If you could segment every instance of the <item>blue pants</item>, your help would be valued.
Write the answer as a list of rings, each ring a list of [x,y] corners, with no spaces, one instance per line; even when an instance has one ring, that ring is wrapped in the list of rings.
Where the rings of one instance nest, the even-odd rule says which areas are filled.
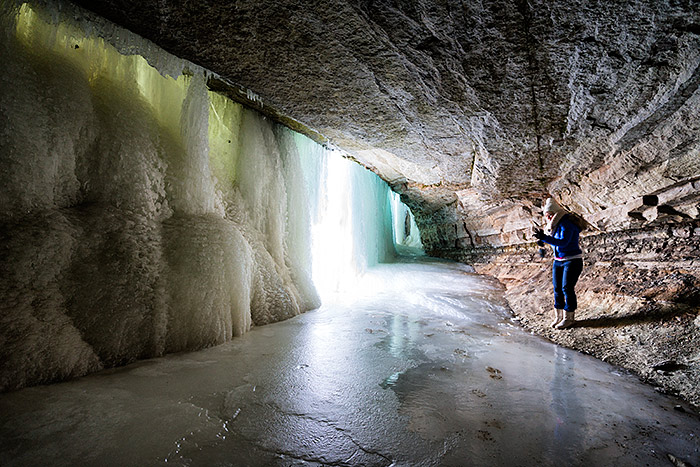
[[[553,261],[553,276],[555,309],[562,309],[569,312],[575,311],[577,307],[577,301],[574,289],[576,284],[583,269],[583,260],[579,258],[566,261]]]

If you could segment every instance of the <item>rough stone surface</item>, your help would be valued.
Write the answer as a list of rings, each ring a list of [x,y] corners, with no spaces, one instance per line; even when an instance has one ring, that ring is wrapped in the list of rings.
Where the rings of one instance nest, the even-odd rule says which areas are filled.
[[[697,324],[700,299],[700,259],[697,252],[700,247],[700,235],[677,236],[677,231],[693,232],[700,224],[696,221],[676,228],[662,227],[641,229],[587,237],[581,242],[585,253],[584,271],[577,286],[579,302],[575,326],[568,330],[554,330],[550,326],[553,316],[553,304],[551,278],[551,252],[541,259],[538,248],[534,244],[494,249],[479,255],[464,256],[463,251],[454,250],[455,258],[473,263],[478,272],[495,276],[506,286],[506,296],[514,313],[524,326],[562,345],[588,353],[611,363],[631,369],[643,379],[660,387],[665,391],[680,395],[696,405],[700,405],[700,329]]]
[[[700,195],[700,9],[694,0],[626,0],[619,2],[568,0],[494,0],[483,2],[408,0],[358,1],[263,0],[213,1],[76,0],[80,4],[156,42],[169,51],[212,70],[224,79],[255,91],[259,107],[271,107],[311,128],[317,138],[339,147],[386,179],[413,209],[428,253],[475,262],[505,283],[512,306],[527,326],[553,339],[634,369],[642,376],[686,395],[697,403],[697,393],[686,391],[680,375],[697,385],[697,350],[698,226]],[[546,194],[554,194],[601,230],[587,240],[588,264],[581,285],[583,327],[556,333],[545,328],[541,308],[548,308],[548,266],[535,258],[530,236]],[[684,368],[667,375],[648,369],[667,357],[681,361]]]
[[[645,194],[666,197],[667,211],[682,216],[697,217],[697,186],[683,196],[677,188],[697,182],[700,173],[698,109],[700,102],[700,11],[694,1],[627,0],[623,2],[541,1],[436,2],[421,0],[348,2],[343,0],[313,1],[162,2],[125,0],[77,1],[150,39],[179,56],[194,61],[259,94],[261,105],[274,107],[304,123],[397,186],[405,186],[423,222],[429,249],[452,248],[455,239],[447,231],[469,230],[472,240],[494,245],[511,244],[532,222],[493,222],[494,213],[508,213],[539,204],[544,193],[553,192],[607,230],[634,227],[654,220],[655,212],[639,211],[639,201]],[[440,213],[436,219],[418,208],[426,203],[432,206],[443,201],[450,214]]]

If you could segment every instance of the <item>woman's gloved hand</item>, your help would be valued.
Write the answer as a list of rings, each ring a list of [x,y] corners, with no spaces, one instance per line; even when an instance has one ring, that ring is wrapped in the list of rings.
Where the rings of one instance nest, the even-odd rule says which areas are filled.
[[[534,230],[534,237],[539,240],[542,240],[545,236],[545,235],[542,229],[538,228],[537,228],[535,229]]]

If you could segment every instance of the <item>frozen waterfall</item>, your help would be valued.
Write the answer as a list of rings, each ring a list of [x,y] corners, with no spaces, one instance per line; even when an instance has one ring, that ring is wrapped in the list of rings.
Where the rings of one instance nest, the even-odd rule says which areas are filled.
[[[207,71],[163,52],[153,44],[66,3],[2,1],[0,9],[4,66],[0,70],[0,107],[2,111],[0,146],[0,236],[0,330],[0,388],[5,390],[78,375],[142,358],[222,343],[254,326],[278,321],[319,306],[319,295],[342,290],[368,267],[393,257],[395,230],[391,217],[401,206],[390,199],[388,187],[372,173],[311,141],[206,88]],[[403,209],[399,244],[407,236]]]
[[[393,224],[394,240],[394,244],[399,247],[403,247],[403,251],[419,254],[423,251],[423,246],[421,242],[419,231],[415,218],[411,211],[405,204],[401,202],[400,197],[397,193],[392,192],[389,194],[391,204]]]

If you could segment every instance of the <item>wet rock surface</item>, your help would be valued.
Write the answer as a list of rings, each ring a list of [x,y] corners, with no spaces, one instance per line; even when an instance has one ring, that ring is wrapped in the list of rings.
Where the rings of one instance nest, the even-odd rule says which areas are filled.
[[[680,395],[696,405],[700,405],[700,329],[698,322],[700,281],[698,280],[700,236],[680,236],[675,234],[679,229],[661,227],[586,237],[581,241],[584,252],[584,271],[576,287],[579,304],[575,326],[567,330],[554,330],[549,326],[553,316],[551,273],[551,251],[542,259],[535,245],[484,252],[482,256],[461,257],[467,261],[473,262],[477,271],[495,276],[504,284],[510,307],[523,325],[557,343],[592,355],[604,360],[627,368],[664,391]],[[694,233],[698,223],[689,223],[682,226],[682,230]]]

